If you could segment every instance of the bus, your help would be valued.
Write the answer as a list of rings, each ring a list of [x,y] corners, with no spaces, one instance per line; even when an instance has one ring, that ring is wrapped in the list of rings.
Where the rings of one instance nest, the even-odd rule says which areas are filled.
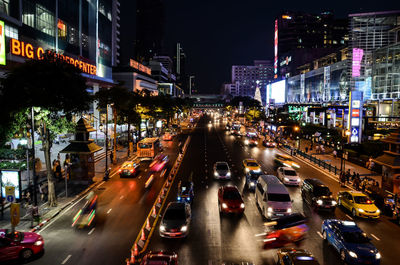
[[[145,138],[138,142],[137,145],[137,154],[138,158],[143,159],[149,158],[152,159],[161,151],[161,147],[159,139],[154,137],[155,138]]]

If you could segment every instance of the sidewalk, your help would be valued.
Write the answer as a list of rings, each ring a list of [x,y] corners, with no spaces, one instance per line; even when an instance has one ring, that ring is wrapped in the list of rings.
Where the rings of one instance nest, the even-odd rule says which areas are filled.
[[[73,185],[72,183],[68,183],[68,197],[65,197],[65,184],[64,179],[57,181],[55,185],[58,205],[55,207],[48,207],[47,202],[42,202],[39,193],[38,196],[38,204],[40,219],[40,224],[33,229],[34,231],[41,228],[40,227],[45,223],[49,221],[60,213],[64,209],[79,199],[84,194],[99,184],[103,179],[105,168],[105,158],[101,159],[95,165],[95,177],[93,178],[93,182],[90,186],[78,185]],[[28,231],[32,229],[32,219],[30,213],[30,206],[26,207],[21,202],[20,213],[20,221],[15,230]],[[117,151],[116,158],[116,164],[112,166],[108,157],[108,167],[112,167],[112,170],[119,167],[127,158],[127,148],[123,148]],[[5,207],[3,218],[0,218],[0,228],[5,229],[11,229],[10,218],[10,209]]]
[[[336,167],[340,172],[341,164],[341,157],[334,157],[332,153],[334,148],[330,147],[324,146],[325,152],[323,153],[316,153],[316,145],[314,142],[313,150],[309,150],[306,154],[310,155],[318,159],[323,161],[332,167]],[[348,160],[344,160],[344,170],[346,173],[349,168],[352,175],[352,172],[359,173],[361,178],[366,177],[373,179],[378,182],[381,188],[382,177],[381,175],[364,167],[355,164],[347,161]],[[311,141],[306,139],[300,139],[300,148],[298,148],[298,140],[288,140],[288,144],[293,147],[304,152],[306,147],[310,148]],[[316,164],[306,159],[306,162]],[[334,172],[329,172],[332,174]],[[338,177],[338,175],[335,176]]]

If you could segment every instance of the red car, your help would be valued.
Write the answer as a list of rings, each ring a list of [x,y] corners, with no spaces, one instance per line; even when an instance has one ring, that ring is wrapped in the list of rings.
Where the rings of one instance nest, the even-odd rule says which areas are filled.
[[[245,207],[242,197],[237,187],[235,186],[224,186],[219,188],[218,193],[218,202],[220,214],[226,213],[230,213],[243,214]]]
[[[12,233],[7,229],[0,229],[0,261],[15,259],[29,260],[33,256],[44,251],[44,241],[41,235],[31,232],[20,232],[16,231]]]
[[[177,265],[178,263],[178,258],[176,253],[172,252],[156,251],[158,252],[150,251],[143,258],[141,263],[139,264],[144,265],[158,264],[167,265]]]
[[[164,168],[165,168],[169,160],[169,159],[168,155],[162,154],[160,154],[156,156],[153,161],[149,166],[151,171],[160,171]]]

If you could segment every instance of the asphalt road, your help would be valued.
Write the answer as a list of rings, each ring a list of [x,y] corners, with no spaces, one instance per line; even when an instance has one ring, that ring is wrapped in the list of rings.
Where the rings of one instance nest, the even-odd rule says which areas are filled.
[[[139,232],[141,227],[157,196],[165,179],[160,177],[160,173],[155,173],[155,179],[149,189],[144,187],[145,182],[152,173],[148,171],[149,162],[141,162],[139,174],[133,178],[120,178],[118,174],[112,175],[111,179],[94,190],[98,196],[97,217],[93,226],[85,229],[78,229],[71,227],[73,218],[82,206],[85,200],[80,201],[65,211],[39,232],[44,237],[45,245],[45,254],[30,262],[30,264],[50,265],[61,264],[125,264],[125,258],[129,257],[131,247]],[[173,141],[163,142],[164,152],[169,155],[170,159],[169,165],[172,166],[177,156],[178,151],[177,146],[178,138]],[[187,136],[180,136],[182,142]]]
[[[241,167],[242,160],[246,158],[254,158],[259,162],[266,173],[276,175],[273,166],[273,158],[276,153],[284,153],[276,148],[267,149],[261,146],[255,147],[244,146],[243,139],[230,135],[224,131],[222,122],[215,122],[208,117],[200,120],[197,127],[192,134],[192,138],[177,176],[177,180],[187,178],[192,174],[195,188],[195,197],[192,207],[192,220],[189,236],[185,239],[164,239],[160,237],[157,230],[153,235],[147,250],[169,250],[178,253],[180,264],[214,264],[247,262],[257,264],[272,264],[276,250],[262,250],[262,237],[256,235],[263,233],[263,220],[260,212],[254,203],[254,194],[244,189],[243,169]],[[293,203],[294,212],[303,212],[309,219],[309,230],[307,238],[301,243],[300,247],[308,250],[315,255],[321,264],[331,265],[340,263],[339,255],[330,247],[323,243],[320,232],[323,219],[334,218],[345,220],[353,220],[350,213],[339,207],[334,213],[326,212],[318,213],[311,210],[302,200],[299,187],[288,187]],[[400,227],[392,222],[386,217],[381,217],[380,220],[365,220],[357,218],[354,221],[373,239],[372,241],[382,254],[382,264],[398,264],[397,252],[400,241],[399,233]],[[236,185],[243,192],[246,208],[243,217],[226,216],[220,217],[217,202],[217,191],[219,187],[228,183]],[[301,167],[298,171],[302,179],[312,177],[318,178],[329,186],[334,195],[341,189],[337,181],[315,168],[298,160]],[[233,171],[232,181],[224,181],[214,180],[212,174],[212,166],[217,161],[227,161]],[[167,198],[170,202],[175,200],[177,191],[175,185]]]

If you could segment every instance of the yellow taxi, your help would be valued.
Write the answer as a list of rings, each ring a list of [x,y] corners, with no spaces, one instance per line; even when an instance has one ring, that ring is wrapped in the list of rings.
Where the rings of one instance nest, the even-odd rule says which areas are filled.
[[[255,159],[246,159],[244,160],[243,161],[243,168],[245,172],[245,173],[252,172],[257,173],[261,172],[261,168],[260,166]]]
[[[380,211],[371,199],[366,195],[360,192],[356,191],[343,191],[338,193],[338,199],[337,197],[338,204],[352,212],[352,216],[356,216],[366,218],[380,218]]]

